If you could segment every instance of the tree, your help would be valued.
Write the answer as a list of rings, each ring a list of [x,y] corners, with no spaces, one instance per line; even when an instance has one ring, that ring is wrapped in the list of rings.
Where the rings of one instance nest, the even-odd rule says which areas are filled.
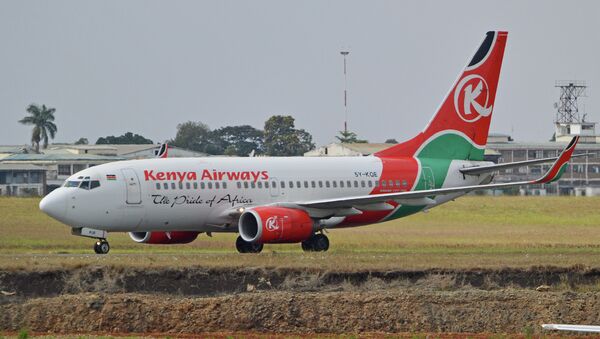
[[[336,136],[336,137],[340,142],[341,143],[368,143],[368,141],[366,140],[358,139],[356,133],[349,131],[339,131],[340,136]]]
[[[271,117],[265,122],[264,133],[264,147],[266,155],[275,156],[298,156],[314,148],[314,144],[312,141],[312,136],[306,131],[302,129],[294,129],[294,118],[290,116],[285,116],[277,115]]]
[[[55,108],[46,107],[45,105],[40,106],[35,104],[30,104],[26,110],[30,115],[25,117],[18,122],[25,125],[34,125],[31,138],[32,145],[35,149],[35,151],[39,153],[39,144],[43,139],[43,148],[46,149],[48,145],[48,138],[54,139],[57,129],[57,125],[53,122],[55,119],[54,114],[56,110]]]
[[[171,145],[192,150],[199,152],[203,152],[211,154],[220,154],[224,150],[219,142],[215,142],[213,135],[210,129],[205,123],[189,121],[177,125],[177,133],[175,139],[169,141]]]
[[[81,137],[81,138],[77,140],[74,144],[77,145],[85,145],[89,144],[89,142],[87,138]]]
[[[137,134],[133,134],[132,132],[127,132],[120,136],[116,137],[114,136],[100,137],[96,142],[97,145],[102,144],[153,144],[153,141],[142,136]]]
[[[240,126],[228,126],[217,129],[212,132],[212,138],[215,142],[220,144],[220,146],[227,155],[248,156],[253,150],[257,153],[263,153],[263,142],[264,132],[248,125],[242,125]]]
[[[384,142],[387,144],[398,144],[398,141],[396,139],[392,138],[393,139],[388,139]]]

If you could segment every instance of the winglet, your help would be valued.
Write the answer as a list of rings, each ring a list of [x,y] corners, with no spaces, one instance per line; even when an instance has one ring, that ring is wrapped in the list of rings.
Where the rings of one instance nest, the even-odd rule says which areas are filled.
[[[562,152],[558,158],[544,176],[541,178],[531,182],[531,184],[540,184],[553,182],[559,179],[562,175],[565,169],[566,169],[567,163],[570,159],[574,151],[580,137],[575,135],[568,145]]]
[[[155,157],[158,158],[167,158],[168,156],[168,143],[167,142],[160,144],[160,146],[157,150],[153,151],[155,152]]]

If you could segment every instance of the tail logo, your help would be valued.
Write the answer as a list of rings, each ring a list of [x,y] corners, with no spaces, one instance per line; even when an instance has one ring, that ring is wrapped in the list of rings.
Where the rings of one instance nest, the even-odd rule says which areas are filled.
[[[492,105],[488,106],[489,96],[489,88],[487,83],[484,78],[476,74],[472,74],[463,78],[458,84],[454,93],[454,103],[456,111],[460,118],[466,122],[474,122],[478,120],[482,117],[488,117],[492,112]]]

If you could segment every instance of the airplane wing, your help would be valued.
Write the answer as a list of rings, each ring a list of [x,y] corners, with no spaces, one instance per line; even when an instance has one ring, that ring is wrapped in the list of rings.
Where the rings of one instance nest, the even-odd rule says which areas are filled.
[[[462,174],[469,175],[477,175],[481,174],[494,172],[500,170],[509,168],[513,168],[526,166],[552,162],[556,161],[559,157],[549,157],[540,159],[530,160],[499,164],[478,166],[468,167],[463,168],[459,170]],[[573,158],[593,155],[595,153],[583,153],[579,154],[573,154],[571,157]]]
[[[477,190],[490,189],[498,189],[524,185],[549,183],[558,180],[562,175],[580,137],[576,135],[561,153],[552,166],[545,175],[536,180],[506,183],[454,187],[393,193],[361,196],[318,200],[293,203],[295,205],[306,208],[320,208],[324,209],[347,208],[351,209],[358,205],[362,206],[382,203],[393,200],[401,204],[412,205],[428,205],[436,202],[431,198],[440,195],[444,195],[458,193],[466,193]]]
[[[570,331],[579,332],[596,333],[600,333],[600,326],[588,325],[582,325],[560,324],[543,324],[542,327],[543,329],[548,330]]]

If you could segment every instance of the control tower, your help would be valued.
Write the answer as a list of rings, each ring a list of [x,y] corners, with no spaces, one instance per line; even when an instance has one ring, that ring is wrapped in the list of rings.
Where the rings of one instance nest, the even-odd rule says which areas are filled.
[[[569,142],[573,136],[580,135],[580,142],[585,143],[597,143],[600,139],[596,134],[595,129],[596,123],[592,122],[586,121],[587,114],[580,115],[578,101],[579,97],[586,97],[586,81],[568,80],[555,81],[555,87],[560,88],[560,97],[559,102],[553,104],[557,110],[555,120],[555,140],[558,142]]]

